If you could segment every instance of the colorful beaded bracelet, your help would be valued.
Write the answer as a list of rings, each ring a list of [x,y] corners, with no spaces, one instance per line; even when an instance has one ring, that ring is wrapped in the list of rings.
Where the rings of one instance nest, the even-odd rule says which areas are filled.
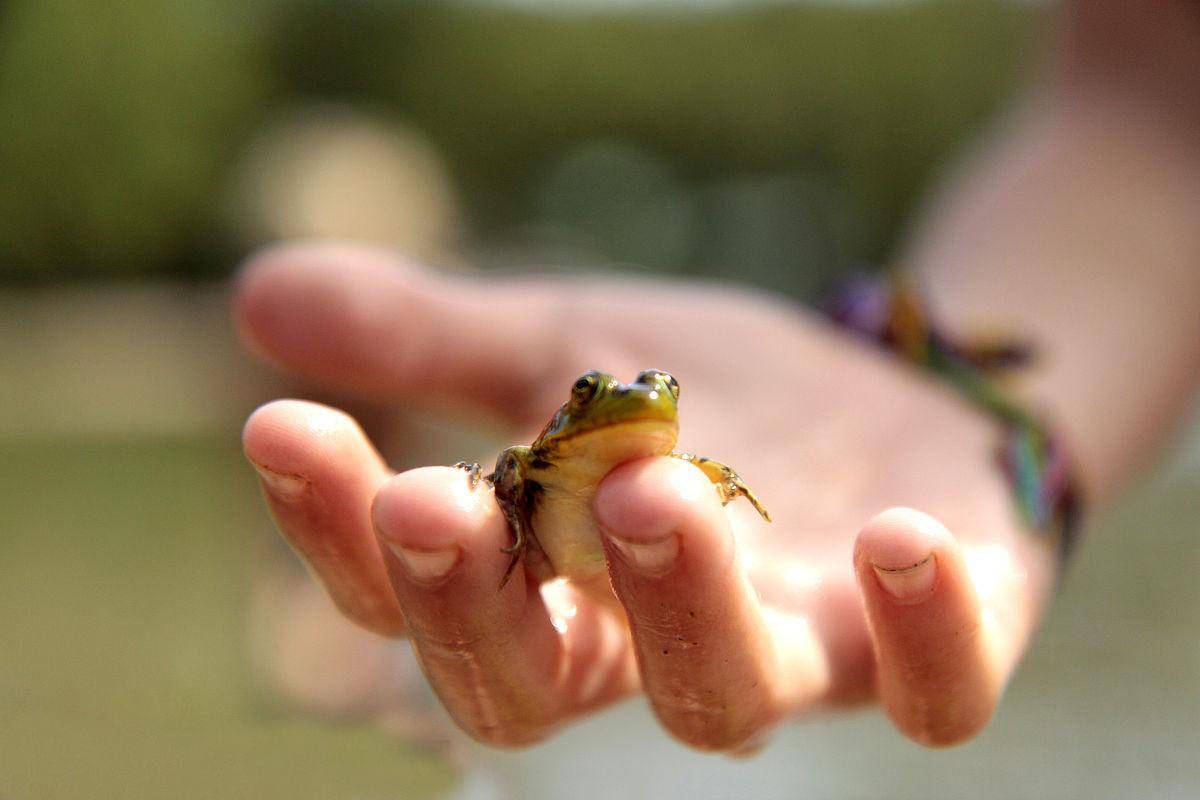
[[[1020,343],[982,342],[965,345],[951,340],[936,328],[908,277],[893,272],[889,280],[868,276],[855,277],[840,285],[823,307],[829,320],[901,356],[904,360],[951,384],[965,397],[995,417],[1004,429],[997,457],[1010,486],[1024,524],[1055,542],[1061,568],[1066,564],[1081,528],[1083,502],[1064,444],[1033,415],[1009,397],[995,383],[996,374],[1031,361],[1033,349]]]

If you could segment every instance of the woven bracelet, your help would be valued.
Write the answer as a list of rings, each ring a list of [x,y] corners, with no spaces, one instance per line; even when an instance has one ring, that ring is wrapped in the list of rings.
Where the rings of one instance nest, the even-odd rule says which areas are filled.
[[[954,386],[962,395],[997,419],[1004,430],[997,457],[1025,525],[1055,543],[1061,571],[1073,549],[1081,527],[1083,503],[1065,446],[1032,414],[1005,394],[994,380],[998,374],[1031,361],[1033,349],[1019,343],[983,342],[966,345],[952,340],[936,328],[908,278],[893,272],[889,279],[861,275],[840,285],[823,306],[828,319],[896,354],[908,362]]]

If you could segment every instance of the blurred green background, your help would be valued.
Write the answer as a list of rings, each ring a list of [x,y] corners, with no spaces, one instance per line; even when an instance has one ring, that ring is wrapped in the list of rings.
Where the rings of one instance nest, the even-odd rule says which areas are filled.
[[[728,276],[730,272],[789,291],[803,291],[817,274],[886,256],[914,200],[939,167],[990,114],[1026,65],[1033,12],[1025,5],[984,0],[948,0],[863,6],[843,3],[647,4],[522,4],[369,0],[138,0],[114,5],[71,0],[5,3],[0,21],[0,275],[13,282],[162,277],[201,280],[224,277],[247,244],[305,227],[303,190],[325,178],[345,194],[326,201],[386,217],[408,201],[421,203],[425,231],[407,246],[543,255],[555,263],[605,260],[661,270]],[[370,173],[354,162],[354,145],[386,175],[358,188],[327,173]],[[402,222],[359,221],[360,233],[386,239]],[[361,196],[373,190],[393,202],[382,215]]]
[[[238,426],[255,404],[284,393],[318,395],[262,368],[240,351],[228,326],[226,279],[245,252],[281,237],[349,236],[400,249],[436,267],[642,270],[750,282],[803,300],[834,273],[887,260],[920,198],[1029,72],[1044,12],[1036,5],[988,0],[869,3],[518,3],[379,0],[137,0],[113,5],[73,0],[8,0],[0,15],[0,797],[561,797],[653,753],[644,796],[867,797],[1192,797],[1200,786],[1194,754],[1200,698],[1195,536],[1198,436],[1097,535],[992,728],[976,743],[944,755],[905,744],[873,713],[793,728],[759,759],[740,764],[685,753],[656,732],[641,707],[619,709],[530,754],[492,754],[400,722],[360,724],[354,714],[312,715],[287,704],[288,685],[262,673],[246,618],[264,574],[284,562],[238,446]],[[447,443],[446,421],[416,416],[390,432],[395,465],[453,461],[467,448]],[[334,657],[313,674],[335,685],[348,667]],[[355,407],[369,422],[381,410]]]

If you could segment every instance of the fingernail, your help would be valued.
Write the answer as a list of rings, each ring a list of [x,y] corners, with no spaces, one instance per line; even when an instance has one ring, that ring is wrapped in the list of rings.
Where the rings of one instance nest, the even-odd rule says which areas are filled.
[[[409,576],[415,580],[425,582],[438,580],[448,575],[458,562],[460,555],[460,549],[455,547],[433,550],[415,550],[388,543],[388,547],[396,556]]]
[[[266,488],[273,495],[288,500],[295,499],[302,494],[308,482],[303,476],[276,472],[262,465],[252,462],[253,466]]]
[[[674,564],[679,552],[679,541],[677,536],[673,534],[659,541],[634,543],[609,535],[609,540],[626,561],[636,568],[649,573],[658,574],[666,572]]]
[[[932,553],[915,564],[897,568],[888,568],[872,565],[881,585],[887,592],[897,599],[906,602],[916,602],[923,599],[930,593],[937,575],[936,560]]]

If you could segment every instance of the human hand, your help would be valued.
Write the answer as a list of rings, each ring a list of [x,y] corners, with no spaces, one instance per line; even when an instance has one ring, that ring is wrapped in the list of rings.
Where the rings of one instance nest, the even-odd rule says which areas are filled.
[[[434,466],[393,475],[350,417],[327,407],[296,401],[273,402],[253,413],[244,430],[245,454],[258,467],[275,521],[345,615],[381,635],[408,635],[446,708],[467,733],[496,745],[521,745],[543,738],[561,724],[642,689],[669,732],[698,748],[739,752],[760,743],[775,724],[811,709],[846,706],[877,696],[901,732],[928,745],[947,745],[967,739],[985,725],[1040,613],[1055,575],[1052,550],[1019,527],[1007,486],[992,461],[997,432],[990,421],[951,393],[787,304],[739,290],[618,278],[485,278],[429,274],[372,249],[319,244],[270,250],[248,264],[237,292],[236,317],[247,343],[287,369],[350,391],[398,402],[452,404],[497,417],[512,427],[512,443],[529,443],[581,372],[594,367],[627,379],[646,366],[667,369],[681,382],[680,447],[733,465],[773,514],[769,526],[743,501],[722,507],[710,485],[692,465],[663,456],[623,464],[602,482],[594,505],[622,615],[569,584],[539,589],[520,568],[499,592],[510,533],[487,485],[472,491],[462,470]]]

